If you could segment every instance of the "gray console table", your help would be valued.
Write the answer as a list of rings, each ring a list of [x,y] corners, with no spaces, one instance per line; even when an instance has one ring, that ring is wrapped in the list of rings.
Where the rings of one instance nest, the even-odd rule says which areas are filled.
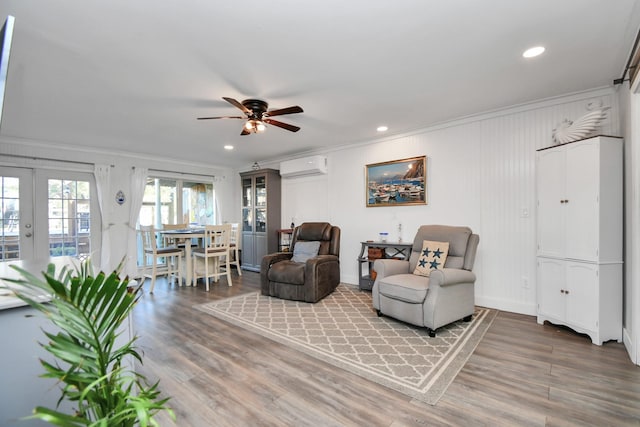
[[[361,242],[361,251],[358,257],[359,285],[359,288],[363,290],[371,290],[373,286],[374,281],[371,277],[371,273],[375,259],[368,259],[368,247],[384,248],[385,258],[393,258],[408,259],[414,242],[401,243],[399,242]],[[366,265],[366,269],[362,268]]]

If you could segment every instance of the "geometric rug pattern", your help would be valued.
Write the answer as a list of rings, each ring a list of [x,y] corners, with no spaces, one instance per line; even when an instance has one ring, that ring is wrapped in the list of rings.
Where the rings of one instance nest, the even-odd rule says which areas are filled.
[[[371,293],[349,284],[340,284],[334,292],[316,304],[285,300],[261,295],[255,292],[195,306],[199,310],[325,361],[337,367],[341,368],[430,404],[435,404],[471,355],[495,317],[497,311],[478,307],[471,322],[459,321],[438,329],[436,338],[429,337],[427,330],[386,317],[378,317],[372,305]]]

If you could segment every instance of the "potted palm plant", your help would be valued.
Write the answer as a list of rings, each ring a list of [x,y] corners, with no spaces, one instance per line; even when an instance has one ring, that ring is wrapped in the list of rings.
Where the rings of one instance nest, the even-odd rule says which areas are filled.
[[[130,338],[121,346],[117,338],[141,291],[141,286],[130,287],[128,279],[119,278],[120,265],[112,274],[100,273],[93,275],[90,261],[86,260],[73,268],[64,268],[57,272],[51,263],[41,278],[20,268],[15,268],[20,274],[20,279],[4,279],[20,286],[10,286],[16,296],[44,314],[58,329],[56,333],[44,331],[48,342],[39,344],[54,357],[55,361],[39,360],[45,371],[41,377],[57,379],[60,385],[61,394],[56,408],[36,407],[31,418],[38,418],[55,425],[64,426],[101,426],[105,427],[158,426],[153,416],[161,411],[168,411],[170,416],[175,419],[173,411],[165,405],[169,399],[161,397],[157,382],[149,386],[145,377],[134,371],[132,365],[135,358],[142,364],[142,358],[134,346],[137,337]],[[58,407],[63,400],[73,403],[75,413],[70,414],[61,412]],[[48,298],[42,299],[43,293]]]

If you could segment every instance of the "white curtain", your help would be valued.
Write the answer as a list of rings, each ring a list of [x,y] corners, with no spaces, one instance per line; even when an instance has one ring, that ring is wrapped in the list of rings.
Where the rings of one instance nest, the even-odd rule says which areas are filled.
[[[138,277],[137,256],[137,232],[136,227],[140,210],[142,206],[144,192],[148,175],[148,168],[136,167],[132,169],[131,178],[131,184],[129,200],[129,208],[128,235],[127,241],[128,245],[125,273],[131,278]]]
[[[110,210],[107,202],[110,193],[111,166],[96,164],[94,168],[94,173],[97,190],[97,195],[101,216],[102,223],[101,242],[101,254],[99,267],[103,271],[110,272],[112,268],[110,261],[111,249],[110,229],[111,225]]]
[[[219,196],[216,191],[216,178],[214,177],[212,181],[212,187],[214,203],[214,215],[215,221],[213,221],[217,224],[223,224],[224,222],[221,216],[221,214],[219,202]]]

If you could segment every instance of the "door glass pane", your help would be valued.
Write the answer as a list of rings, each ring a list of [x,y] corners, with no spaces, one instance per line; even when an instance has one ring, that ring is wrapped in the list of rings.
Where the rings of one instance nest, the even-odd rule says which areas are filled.
[[[49,252],[51,256],[89,256],[91,252],[90,217],[90,185],[88,181],[56,179],[48,179],[48,219],[49,241]]]
[[[184,182],[182,193],[183,194],[182,203],[183,207],[182,214],[183,219],[180,223],[199,224],[197,225],[215,224],[214,196],[213,185],[209,184],[190,182]]]
[[[19,206],[19,178],[15,177],[0,177],[0,205],[2,216],[1,220],[0,251],[0,260],[16,259],[20,259],[19,228],[20,215]]]

